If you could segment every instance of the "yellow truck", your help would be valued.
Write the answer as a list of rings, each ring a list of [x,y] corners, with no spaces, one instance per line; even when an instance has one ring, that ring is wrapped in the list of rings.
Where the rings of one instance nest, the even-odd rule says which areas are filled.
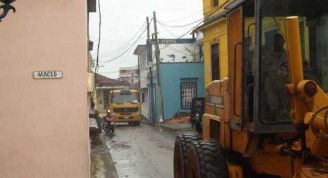
[[[121,122],[128,122],[130,126],[131,125],[135,125],[139,126],[141,121],[141,104],[139,98],[139,94],[138,90],[135,90],[126,89],[122,90],[116,90],[110,91],[109,99],[110,103],[108,110],[108,115],[111,121],[116,123]]]

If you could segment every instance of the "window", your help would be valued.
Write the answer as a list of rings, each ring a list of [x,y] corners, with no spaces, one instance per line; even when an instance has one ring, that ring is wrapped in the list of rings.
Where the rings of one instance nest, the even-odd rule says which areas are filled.
[[[218,0],[212,0],[212,3],[213,7],[219,6],[217,5],[219,4]]]
[[[145,95],[146,94],[142,93],[142,103],[145,102]]]
[[[181,82],[180,86],[181,98],[181,108],[183,109],[187,109],[191,108],[192,101],[192,97],[193,98],[197,96],[197,82]]]
[[[219,60],[219,43],[216,43],[211,45],[211,59],[212,75],[212,80],[218,80],[220,79]]]

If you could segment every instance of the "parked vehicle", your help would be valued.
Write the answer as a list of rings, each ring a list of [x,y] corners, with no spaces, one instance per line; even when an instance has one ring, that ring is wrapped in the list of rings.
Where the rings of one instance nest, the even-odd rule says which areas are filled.
[[[197,97],[192,99],[192,105],[190,111],[190,121],[193,129],[194,128],[200,135],[202,132],[202,118],[204,111],[205,104],[204,103],[204,97]]]
[[[116,90],[110,91],[109,99],[110,103],[108,111],[108,114],[111,121],[115,123],[122,122],[126,122],[130,124],[128,125],[140,125],[141,119],[141,104],[139,98],[139,94],[138,90],[133,90],[126,89],[122,90]]]
[[[103,120],[104,120],[102,124],[102,128],[107,134],[112,133],[116,132],[115,131],[115,122],[112,121],[109,116],[105,116]]]

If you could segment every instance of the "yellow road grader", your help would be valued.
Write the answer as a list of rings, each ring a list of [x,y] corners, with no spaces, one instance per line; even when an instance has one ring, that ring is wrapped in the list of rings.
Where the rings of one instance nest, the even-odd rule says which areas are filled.
[[[326,93],[328,89],[328,0],[234,0],[224,5],[222,13],[227,30],[227,43],[228,66],[220,66],[228,68],[228,77],[213,81],[206,86],[205,103],[205,112],[202,118],[202,133],[181,133],[176,138],[174,152],[174,178],[243,178],[274,177],[307,178],[311,177],[328,178],[328,97]]]

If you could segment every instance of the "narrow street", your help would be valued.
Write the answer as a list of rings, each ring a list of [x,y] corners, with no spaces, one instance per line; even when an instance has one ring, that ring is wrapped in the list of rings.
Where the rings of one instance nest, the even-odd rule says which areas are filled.
[[[109,135],[104,135],[104,140],[108,148],[116,168],[119,177],[124,178],[128,177],[133,178],[169,178],[173,177],[173,154],[175,135],[174,133],[165,131],[159,128],[154,128],[146,124],[141,124],[141,126],[130,126],[121,124],[123,125],[117,125],[115,131],[115,136]]]

